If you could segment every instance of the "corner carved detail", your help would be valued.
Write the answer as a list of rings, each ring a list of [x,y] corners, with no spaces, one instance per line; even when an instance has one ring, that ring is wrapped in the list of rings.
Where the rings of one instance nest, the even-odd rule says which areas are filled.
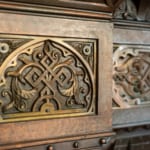
[[[96,61],[96,40],[77,39],[65,38],[39,38],[35,37],[35,39],[30,39],[28,42],[17,48],[11,53],[9,54],[1,65],[0,70],[0,111],[2,119],[13,119],[17,120],[28,119],[26,116],[33,118],[51,118],[63,116],[70,114],[71,116],[93,114],[95,113],[96,94],[95,89],[96,71],[95,67]],[[5,48],[9,47],[8,42],[6,46]],[[74,42],[76,46],[72,45]]]
[[[125,108],[135,106],[146,105],[150,104],[150,49],[147,48],[127,46],[117,46],[119,47],[115,47],[115,49],[113,59],[113,100],[116,105],[122,108]]]

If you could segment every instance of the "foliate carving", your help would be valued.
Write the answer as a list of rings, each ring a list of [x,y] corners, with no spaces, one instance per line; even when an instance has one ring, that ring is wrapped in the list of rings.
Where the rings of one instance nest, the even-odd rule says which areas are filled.
[[[55,117],[62,115],[68,114],[75,115],[82,115],[91,114],[95,113],[95,90],[96,70],[94,69],[92,70],[90,66],[91,64],[95,69],[94,65],[96,61],[94,58],[96,54],[96,40],[87,41],[86,39],[80,43],[84,45],[80,50],[76,47],[70,46],[60,38],[50,38],[46,39],[44,38],[38,39],[38,38],[31,41],[15,50],[8,57],[3,63],[0,69],[0,89],[1,115],[5,118],[11,119],[16,117],[21,119],[21,116],[27,116],[24,114],[28,114],[28,117],[32,117],[38,115],[38,119],[42,114],[50,115],[47,117],[51,118],[51,116],[55,115]],[[85,51],[86,44],[90,45],[89,49]],[[87,62],[86,58],[88,55],[91,59],[89,65],[89,57]],[[69,42],[69,40],[73,42],[73,39],[66,40]],[[84,53],[80,54],[81,49]]]
[[[118,5],[114,11],[113,17],[116,19],[134,20],[139,21],[150,21],[150,1],[148,0],[122,0],[122,2]]]
[[[134,0],[126,0],[122,1],[122,2],[114,12],[114,18],[121,19],[136,20],[137,20],[138,16],[137,18],[137,8],[133,1]]]
[[[139,48],[123,46],[118,46],[120,47],[116,48],[114,53],[113,60],[113,99],[116,104],[120,107],[124,108],[133,106],[138,105],[150,104],[150,50],[145,48]]]

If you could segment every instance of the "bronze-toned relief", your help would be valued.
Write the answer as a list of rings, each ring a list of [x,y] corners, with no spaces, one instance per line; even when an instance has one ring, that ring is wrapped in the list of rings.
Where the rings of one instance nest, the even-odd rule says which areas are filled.
[[[15,120],[25,120],[39,118],[55,118],[63,116],[74,116],[91,114],[95,114],[96,94],[96,60],[97,62],[96,55],[97,51],[96,44],[96,40],[90,39],[55,38],[36,37],[28,38],[28,42],[18,47],[10,53],[2,64],[0,68],[0,101],[1,105],[0,109],[1,117],[1,123],[6,119],[6,121],[10,119]],[[76,47],[68,43],[75,43]],[[6,48],[10,46],[8,42]]]
[[[121,46],[116,46],[114,50],[113,63],[113,100],[116,105],[122,108],[125,108],[133,106],[138,106],[150,104],[150,49],[143,47],[126,46],[120,45]]]

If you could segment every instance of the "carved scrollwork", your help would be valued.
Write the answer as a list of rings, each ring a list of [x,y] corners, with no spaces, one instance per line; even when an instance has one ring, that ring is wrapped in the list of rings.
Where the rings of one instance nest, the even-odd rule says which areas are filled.
[[[115,50],[113,58],[113,97],[114,101],[118,106],[123,108],[145,104],[150,104],[150,53],[149,49],[141,48],[130,47],[124,46],[120,46]]]
[[[76,49],[78,49],[78,51],[84,58],[88,63],[91,68],[94,74],[95,70],[93,69],[95,69],[94,65],[96,64],[92,63],[95,61],[92,59],[96,59],[97,58],[92,56],[94,56],[94,48],[93,50],[94,46],[94,42],[86,42],[82,41],[84,42],[76,41],[64,41]]]
[[[4,39],[0,40],[0,67],[1,65],[10,53],[12,52],[19,47],[26,43],[30,41],[30,39],[25,39],[11,38],[12,39],[7,38],[9,39]]]
[[[16,117],[21,117],[21,114],[29,113],[31,117],[37,113],[40,115],[43,114],[49,114],[50,118],[52,114],[57,116],[70,113],[69,114],[75,115],[79,113],[87,114],[91,113],[95,113],[95,84],[96,74],[95,69],[91,70],[88,66],[90,65],[94,66],[94,56],[96,48],[94,44],[97,41],[91,40],[82,48],[79,50],[72,46],[72,47],[67,44],[63,40],[58,38],[54,39],[49,38],[47,39],[43,38],[43,39],[32,40],[32,41],[25,44],[17,49],[12,53],[9,56],[3,63],[0,69],[0,94],[1,92],[0,100],[2,101],[1,106],[1,114],[5,116],[10,116],[7,118]],[[92,59],[89,65],[84,57],[89,56],[89,54]],[[81,56],[80,52],[81,49],[83,52]],[[82,43],[86,43],[86,40]]]

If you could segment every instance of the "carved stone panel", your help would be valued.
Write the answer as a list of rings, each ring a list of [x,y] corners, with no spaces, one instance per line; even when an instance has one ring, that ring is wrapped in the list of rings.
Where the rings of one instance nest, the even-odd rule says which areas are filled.
[[[1,35],[0,44],[0,114],[1,117],[0,122],[3,122],[13,120],[25,120],[43,118],[53,118],[69,116],[88,115],[96,113],[96,66],[97,60],[96,56],[97,50],[97,39],[91,39],[69,38],[49,37],[19,36]]]
[[[114,47],[113,66],[113,99],[115,107],[116,105],[122,108],[126,108],[136,106],[150,105],[150,49],[147,47],[137,46],[129,46],[119,45]]]

